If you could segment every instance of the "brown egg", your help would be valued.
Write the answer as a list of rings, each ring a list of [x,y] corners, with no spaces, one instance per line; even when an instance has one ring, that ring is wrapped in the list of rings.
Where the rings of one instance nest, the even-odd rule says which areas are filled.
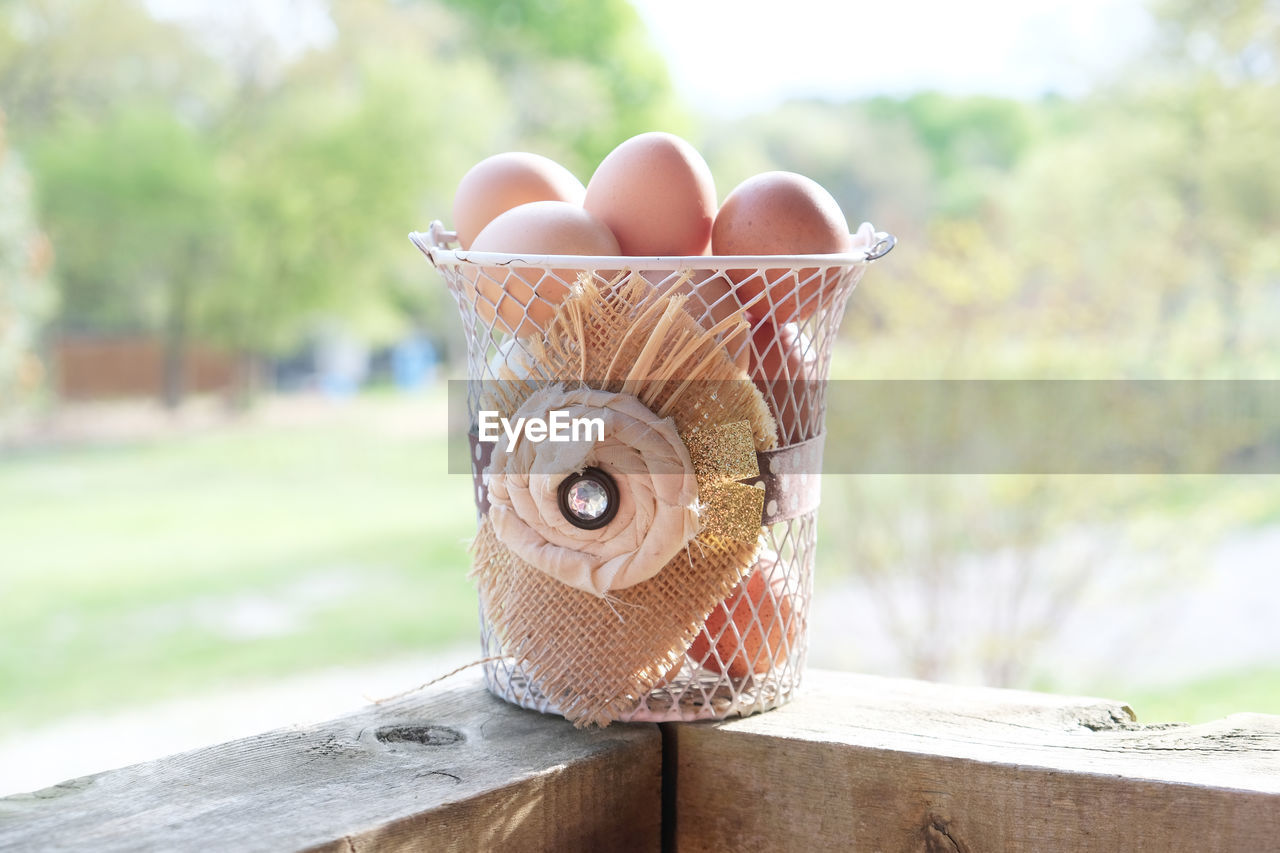
[[[817,374],[817,355],[809,338],[801,332],[797,324],[790,323],[777,326],[768,322],[763,322],[752,328],[750,351],[750,375],[763,396],[777,422],[780,444],[784,446],[806,440],[815,436],[822,426],[812,403],[812,397],[817,389],[813,384],[821,379]]]
[[[725,601],[715,607],[708,616],[702,630],[695,638],[688,651],[688,656],[700,667],[737,678],[764,673],[791,654],[799,635],[799,620],[782,574],[772,577],[776,563],[773,557],[763,557],[750,575],[732,591]]]
[[[477,235],[471,247],[473,252],[499,252],[511,254],[582,255],[617,256],[619,252],[618,242],[600,220],[578,206],[558,201],[540,201],[520,205],[499,215]],[[518,335],[528,335],[541,331],[553,317],[556,307],[566,296],[579,271],[570,269],[550,270],[516,266],[486,266],[472,273],[476,292],[475,308],[483,322],[490,323],[496,319],[500,328]]]
[[[756,175],[739,184],[726,198],[715,219],[711,246],[715,255],[770,255],[825,254],[851,251],[848,223],[833,197],[815,181],[795,173],[776,171]],[[844,271],[840,267],[827,270],[808,268],[799,270],[771,269],[760,275],[747,270],[730,270],[730,278],[739,286],[741,299],[746,303],[768,289],[765,298],[748,310],[756,318],[765,318],[779,324],[806,319],[819,307],[822,289],[833,286]]]
[[[507,152],[488,157],[471,168],[460,181],[455,194],[452,211],[454,225],[460,246],[465,249],[470,248],[475,238],[486,225],[502,213],[524,203],[547,200],[561,201],[580,206],[586,192],[580,180],[560,164],[543,156],[525,152]]]
[[[650,132],[627,139],[606,156],[588,182],[583,206],[601,218],[614,233],[624,254],[630,256],[682,256],[706,254],[710,245],[711,231],[716,209],[716,193],[710,169],[695,148],[683,139],[668,133]]]

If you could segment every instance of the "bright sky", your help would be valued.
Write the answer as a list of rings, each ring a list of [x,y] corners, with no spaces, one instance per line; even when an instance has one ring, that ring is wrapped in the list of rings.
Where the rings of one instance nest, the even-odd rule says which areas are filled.
[[[876,94],[904,94],[928,88],[951,92],[1034,96],[1050,91],[1075,95],[1141,45],[1151,28],[1141,0],[892,0],[874,3],[851,0],[632,0],[668,61],[676,86],[699,111],[730,114],[752,111],[791,96],[849,97]]]
[[[1033,97],[1049,91],[1078,94],[1138,48],[1151,31],[1142,0],[883,0],[879,4],[858,0],[632,0],[666,58],[677,87],[699,113],[733,115],[768,107],[788,97],[816,96],[838,99],[876,94],[900,95],[924,89]],[[145,0],[153,10],[164,17],[234,23],[274,34],[289,53],[333,38],[333,25],[319,0]]]

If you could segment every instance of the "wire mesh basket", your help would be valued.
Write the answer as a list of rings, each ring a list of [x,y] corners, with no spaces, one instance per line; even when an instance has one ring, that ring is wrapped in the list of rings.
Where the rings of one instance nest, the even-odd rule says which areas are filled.
[[[759,476],[743,481],[764,491],[759,538],[750,562],[727,595],[699,618],[702,627],[665,671],[623,699],[605,719],[652,722],[726,718],[769,709],[787,701],[800,683],[807,650],[807,619],[812,592],[826,388],[832,348],[848,299],[870,263],[891,251],[896,239],[864,224],[853,237],[854,251],[834,255],[649,257],[538,256],[472,252],[456,247],[456,236],[438,223],[409,237],[440,272],[458,306],[467,344],[468,408],[473,434],[487,384],[516,376],[541,380],[536,352],[546,326],[564,299],[588,279],[603,289],[638,275],[656,291],[680,293],[689,316],[715,336],[721,348],[760,391],[777,425],[777,448],[757,454]],[[546,689],[524,663],[519,640],[496,626],[481,595],[481,621],[486,683],[491,692],[508,701],[538,711],[565,714],[570,696]],[[488,456],[473,437],[472,469],[480,518],[489,510],[484,475]]]

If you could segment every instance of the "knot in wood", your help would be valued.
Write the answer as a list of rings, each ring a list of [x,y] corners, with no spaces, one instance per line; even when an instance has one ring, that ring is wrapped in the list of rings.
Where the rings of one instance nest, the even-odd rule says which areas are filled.
[[[952,835],[947,822],[935,816],[930,818],[926,823],[924,828],[925,850],[929,853],[969,853],[969,847],[958,838]]]
[[[375,733],[377,740],[384,743],[414,743],[426,746],[444,746],[462,742],[465,738],[460,731],[446,726],[426,724],[428,725],[391,725],[378,728]]]

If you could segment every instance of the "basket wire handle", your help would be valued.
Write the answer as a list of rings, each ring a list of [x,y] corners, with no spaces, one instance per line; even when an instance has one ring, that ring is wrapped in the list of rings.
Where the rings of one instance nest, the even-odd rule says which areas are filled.
[[[888,254],[896,245],[896,237],[892,234],[886,232],[878,231],[874,233],[875,241],[867,251],[866,256],[866,261],[874,261]]]
[[[433,245],[439,248],[447,248],[448,244],[457,241],[457,236],[456,232],[447,230],[440,220],[435,220],[431,222],[428,231],[429,237]]]

